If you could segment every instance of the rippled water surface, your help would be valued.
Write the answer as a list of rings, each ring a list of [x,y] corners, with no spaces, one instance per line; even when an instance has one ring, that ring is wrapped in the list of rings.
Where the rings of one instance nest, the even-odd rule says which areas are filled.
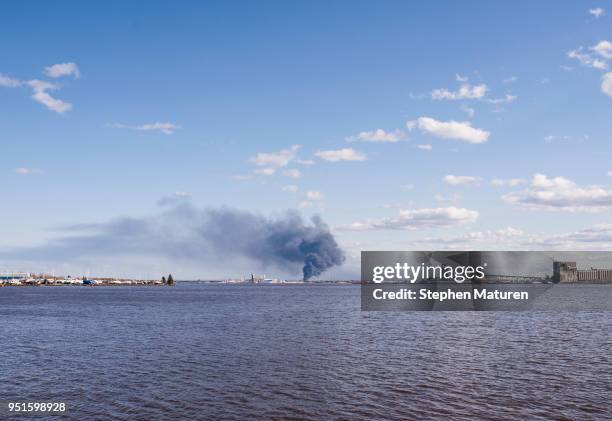
[[[180,284],[175,287],[29,287],[0,289],[0,392],[3,400],[59,400],[68,402],[71,419],[201,419],[205,420],[292,419],[518,419],[612,419],[612,312],[432,312],[376,313],[360,312],[359,286],[253,286]],[[592,286],[608,293],[610,287]]]

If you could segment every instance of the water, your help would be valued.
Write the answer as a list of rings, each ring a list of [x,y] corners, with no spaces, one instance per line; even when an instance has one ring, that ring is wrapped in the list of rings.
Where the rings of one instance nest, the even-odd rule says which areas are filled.
[[[397,312],[360,312],[359,286],[256,286],[180,284],[176,287],[33,287],[0,289],[0,394],[4,400],[67,401],[70,419],[204,420],[295,419],[455,419],[612,419],[612,312]],[[610,293],[610,286],[591,286],[588,294]]]

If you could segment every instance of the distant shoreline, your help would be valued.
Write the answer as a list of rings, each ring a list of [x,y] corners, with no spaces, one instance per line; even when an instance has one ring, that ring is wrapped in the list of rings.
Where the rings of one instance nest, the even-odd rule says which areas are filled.
[[[174,285],[179,283],[184,285],[188,284],[223,285],[234,286],[286,286],[309,285],[321,286],[324,285],[360,285],[361,281],[313,281],[307,282],[299,281],[293,281],[270,283],[231,282],[218,281],[184,280],[182,281],[176,281]],[[0,288],[5,287],[115,287],[138,286],[174,286],[161,283],[158,281],[142,281],[144,282],[100,283],[93,284],[73,283],[68,284],[58,283],[52,283],[48,284],[38,283],[0,283]]]

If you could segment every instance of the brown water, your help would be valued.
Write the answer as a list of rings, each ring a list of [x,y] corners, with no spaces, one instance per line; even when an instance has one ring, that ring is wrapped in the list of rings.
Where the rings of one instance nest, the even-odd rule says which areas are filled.
[[[361,312],[358,286],[253,286],[180,284],[176,287],[37,287],[0,289],[0,392],[3,400],[60,400],[69,403],[69,419],[199,419],[205,420],[292,419],[455,419],[612,419],[612,312]],[[594,286],[576,293],[581,294],[610,294],[610,286]]]

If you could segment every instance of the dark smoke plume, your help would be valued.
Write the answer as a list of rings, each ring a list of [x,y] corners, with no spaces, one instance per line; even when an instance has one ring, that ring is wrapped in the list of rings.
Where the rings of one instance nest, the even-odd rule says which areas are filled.
[[[344,262],[344,254],[336,242],[327,225],[318,217],[313,217],[310,225],[306,225],[299,214],[290,212],[277,219],[270,219],[251,213],[223,208],[219,210],[211,210],[205,211],[200,229],[201,236],[212,244],[228,252],[235,251],[250,258],[263,262],[264,264],[271,263],[277,266],[289,268],[297,263],[303,265],[302,271],[304,280],[321,274],[328,269]]]
[[[264,267],[271,266],[295,273],[301,267],[304,280],[320,275],[329,268],[343,264],[345,257],[326,224],[319,217],[315,217],[308,223],[296,212],[288,212],[273,219],[254,213],[226,208],[214,209],[199,209],[187,203],[182,203],[169,208],[159,215],[148,218],[119,218],[106,223],[78,225],[64,228],[65,235],[43,246],[31,248],[15,249],[0,254],[1,257],[13,257],[46,260],[52,259],[73,260],[85,257],[140,256],[160,256],[197,261],[216,261],[228,256],[245,257],[259,263]]]

